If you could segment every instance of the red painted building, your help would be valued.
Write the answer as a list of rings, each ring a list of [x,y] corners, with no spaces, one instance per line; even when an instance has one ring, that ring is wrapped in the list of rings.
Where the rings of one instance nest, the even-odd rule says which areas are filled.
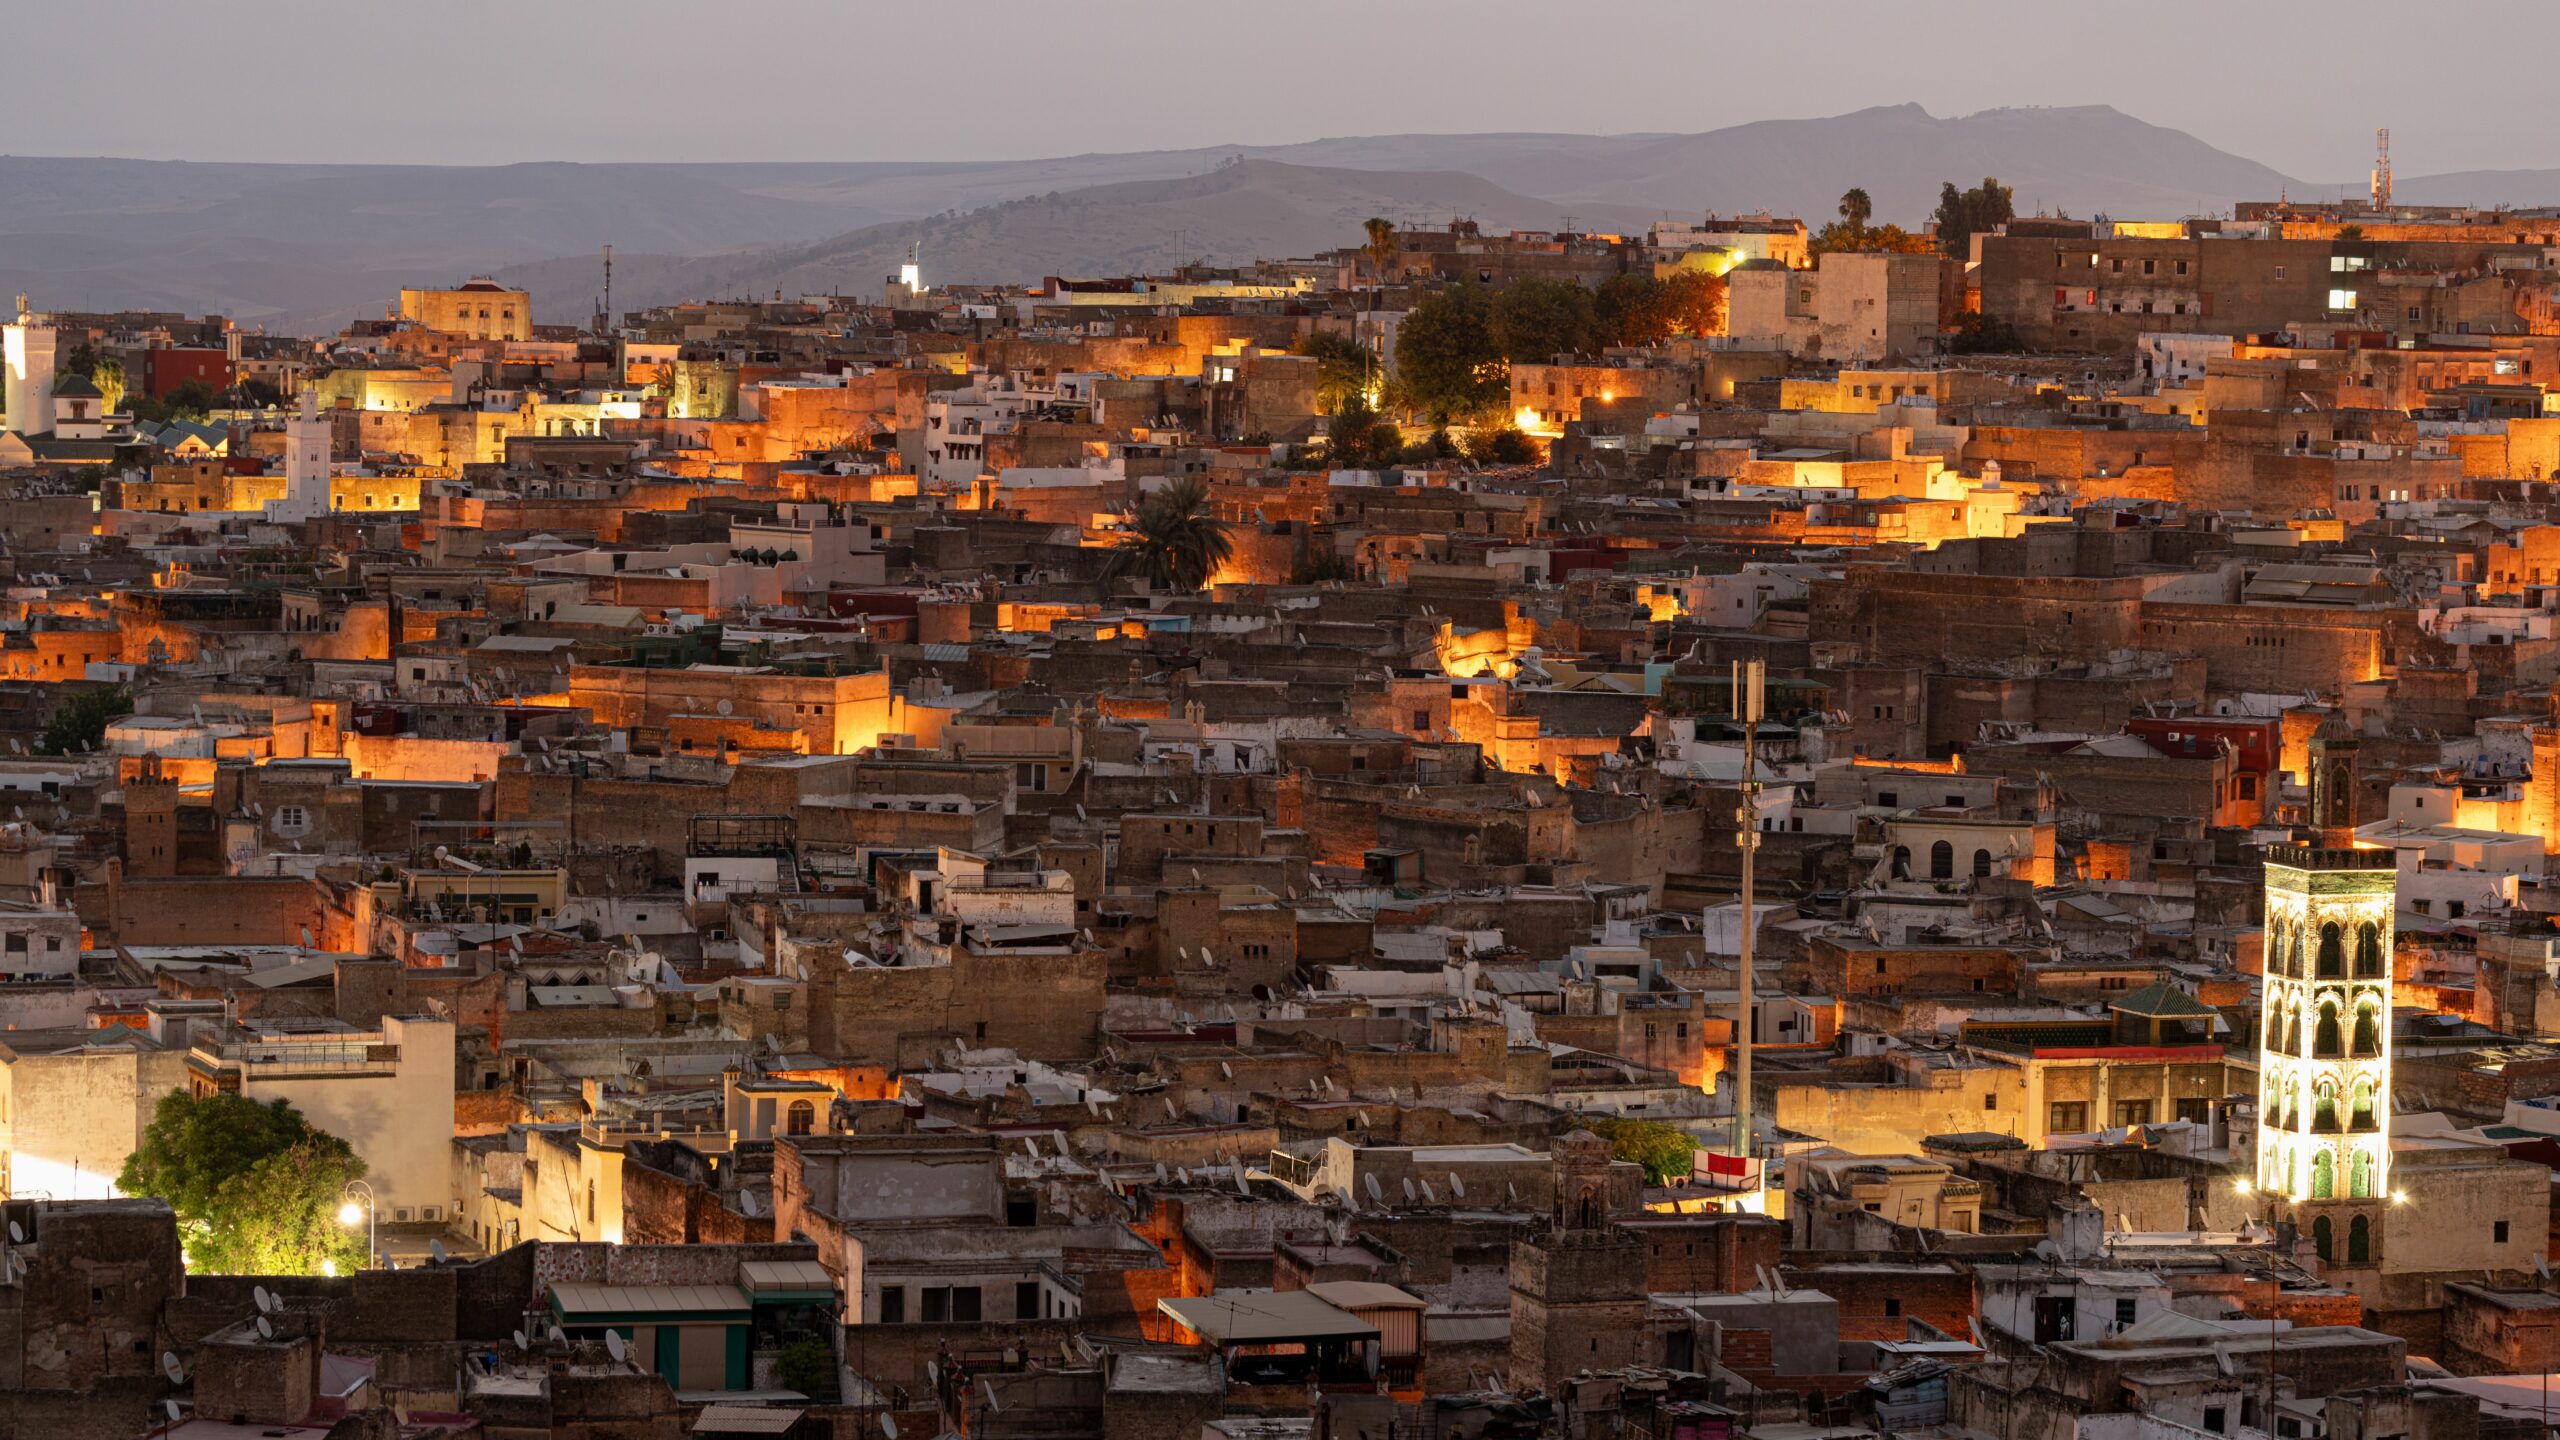
[[[186,348],[165,347],[142,350],[138,389],[154,400],[164,399],[174,390],[191,380],[200,382],[209,389],[218,393],[233,384],[233,369],[227,351],[217,348]]]

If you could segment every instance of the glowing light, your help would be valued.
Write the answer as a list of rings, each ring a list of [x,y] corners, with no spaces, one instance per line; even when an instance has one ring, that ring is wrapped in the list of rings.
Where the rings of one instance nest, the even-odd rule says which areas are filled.
[[[338,1273],[334,1260],[325,1258],[321,1261],[320,1269],[323,1276],[333,1277]]]
[[[2391,1204],[2398,1205],[2406,1204],[2408,1198],[2405,1190],[2396,1189],[2391,1192]]]
[[[2243,1196],[2254,1194],[2255,1188],[2249,1180],[2241,1179],[2234,1182],[2234,1188],[2237,1193]]]
[[[341,1205],[337,1213],[340,1224],[352,1227],[361,1223],[363,1219],[363,1212],[361,1207],[351,1200]]]

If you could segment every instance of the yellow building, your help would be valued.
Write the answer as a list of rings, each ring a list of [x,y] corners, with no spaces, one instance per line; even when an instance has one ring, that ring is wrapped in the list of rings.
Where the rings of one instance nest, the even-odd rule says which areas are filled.
[[[476,277],[453,289],[402,288],[399,298],[399,318],[441,333],[479,340],[519,341],[531,339],[532,324],[529,292],[504,287],[485,277]]]

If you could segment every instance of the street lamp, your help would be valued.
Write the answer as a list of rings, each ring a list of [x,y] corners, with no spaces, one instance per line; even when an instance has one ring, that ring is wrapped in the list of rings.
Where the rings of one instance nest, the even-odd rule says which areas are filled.
[[[369,1185],[361,1179],[348,1180],[342,1190],[342,1203],[336,1215],[340,1223],[351,1228],[361,1220],[365,1227],[367,1238],[367,1268],[378,1264],[378,1252],[375,1196]]]

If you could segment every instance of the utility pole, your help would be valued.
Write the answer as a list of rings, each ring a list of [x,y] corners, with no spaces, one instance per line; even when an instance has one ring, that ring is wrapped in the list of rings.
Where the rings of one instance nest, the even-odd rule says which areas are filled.
[[[1756,731],[1763,714],[1764,660],[1733,661],[1731,672],[1731,712],[1743,725],[1744,749],[1740,805],[1736,813],[1736,837],[1740,861],[1739,1000],[1736,1024],[1736,1154],[1747,1163],[1754,1151],[1751,1081],[1752,1045],[1756,1029],[1754,973],[1754,860],[1758,844],[1757,800],[1759,791]]]

